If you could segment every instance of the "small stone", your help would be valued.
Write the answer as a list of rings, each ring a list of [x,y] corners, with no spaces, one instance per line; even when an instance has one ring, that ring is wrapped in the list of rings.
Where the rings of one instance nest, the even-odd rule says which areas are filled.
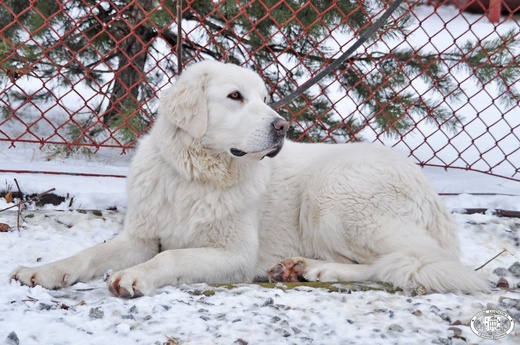
[[[99,307],[94,307],[96,308],[91,308],[89,312],[89,317],[93,319],[102,319],[104,316],[104,311]]]
[[[6,344],[9,345],[18,345],[20,344],[19,339],[17,335],[14,331],[13,331],[9,333],[6,339]]]
[[[436,314],[440,312],[440,310],[437,306],[433,305],[428,308],[434,313]]]
[[[495,269],[494,268],[493,273],[501,277],[507,276],[509,273],[507,269],[503,267],[499,267]]]
[[[440,313],[439,316],[443,320],[451,324],[451,318],[448,314],[444,313]]]
[[[508,289],[510,285],[509,284],[508,280],[503,277],[500,277],[497,282],[496,285],[496,287]]]
[[[129,309],[128,313],[133,314],[139,313],[138,312],[136,305],[134,305]]]
[[[455,337],[460,337],[462,334],[462,330],[460,328],[456,327],[450,327],[447,329],[453,331]]]
[[[404,331],[404,328],[398,324],[393,324],[391,325],[390,325],[388,329],[391,331],[399,332],[400,333]]]
[[[516,322],[520,322],[520,312],[513,312],[511,313],[510,311],[510,315]]]
[[[55,309],[55,306],[50,304],[44,303],[40,303],[38,307],[41,310],[48,310]]]
[[[421,310],[416,310],[412,312],[412,314],[418,317],[422,316],[423,314]]]
[[[170,309],[171,307],[167,305],[155,305],[152,310],[152,314],[161,313]]]
[[[520,262],[516,261],[518,262],[516,262],[508,268],[508,271],[512,273],[514,277],[520,278]]]
[[[275,323],[281,320],[281,318],[277,316],[273,316],[271,319],[271,323]]]
[[[452,345],[452,340],[449,338],[440,338],[436,339],[435,339],[430,343],[434,344],[447,345]]]
[[[262,305],[262,307],[265,307],[270,306],[274,304],[274,302],[273,298],[270,297],[266,299]]]
[[[205,290],[201,293],[205,296],[208,297],[210,297],[216,294],[216,291],[214,290]]]
[[[284,337],[288,337],[292,334],[286,330],[279,328],[274,330],[276,331],[275,332],[280,334]]]
[[[520,300],[504,297],[500,297],[499,299],[499,303],[500,305],[505,307],[506,308],[514,308],[518,305],[520,305]]]
[[[413,291],[412,295],[417,296],[421,296],[427,294],[428,290],[421,284]]]

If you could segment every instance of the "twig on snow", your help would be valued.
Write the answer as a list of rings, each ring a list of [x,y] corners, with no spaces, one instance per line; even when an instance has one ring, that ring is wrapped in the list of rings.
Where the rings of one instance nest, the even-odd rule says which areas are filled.
[[[503,254],[505,252],[509,252],[505,249],[503,249],[503,250],[492,258],[490,259],[482,265],[474,270],[477,271],[483,268],[484,267],[499,256]]]
[[[489,212],[493,215],[499,217],[501,217],[520,218],[520,211],[508,210],[498,209],[476,208],[465,208],[467,209],[463,209],[465,214],[471,215],[472,214],[485,214]]]
[[[0,212],[2,212],[19,206],[24,204],[29,203],[39,198],[44,195],[48,194],[56,190],[54,189],[56,188],[51,188],[51,189],[36,195],[27,200],[23,201],[23,200],[16,204],[6,208],[0,210]]]
[[[17,222],[17,228],[18,234],[20,231],[20,222],[22,205],[20,202],[18,205]],[[23,194],[21,191],[20,187],[16,178],[14,180],[18,190],[19,194],[21,198],[20,200],[22,200],[23,196]]]

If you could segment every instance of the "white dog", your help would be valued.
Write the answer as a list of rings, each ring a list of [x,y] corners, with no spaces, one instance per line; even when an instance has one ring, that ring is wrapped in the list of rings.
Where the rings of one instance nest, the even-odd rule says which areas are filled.
[[[249,282],[259,277],[280,281],[360,281],[369,280],[389,282],[404,288],[423,287],[432,292],[488,290],[488,283],[471,269],[460,264],[456,225],[419,169],[402,156],[384,147],[372,144],[304,144],[284,141],[288,123],[265,103],[267,94],[262,80],[253,72],[238,66],[216,62],[201,62],[187,69],[163,96],[159,115],[150,133],[140,142],[128,179],[129,204],[123,231],[112,240],[85,250],[69,258],[32,268],[19,267],[10,276],[24,284],[54,289],[99,277],[109,270],[115,271],[108,279],[108,287],[116,296],[129,297],[153,294],[158,287],[195,282]]]

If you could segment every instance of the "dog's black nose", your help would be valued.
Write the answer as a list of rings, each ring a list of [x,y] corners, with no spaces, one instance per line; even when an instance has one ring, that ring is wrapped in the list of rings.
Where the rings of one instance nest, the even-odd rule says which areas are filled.
[[[287,121],[283,119],[274,119],[271,124],[277,136],[282,137],[286,135],[289,125]]]

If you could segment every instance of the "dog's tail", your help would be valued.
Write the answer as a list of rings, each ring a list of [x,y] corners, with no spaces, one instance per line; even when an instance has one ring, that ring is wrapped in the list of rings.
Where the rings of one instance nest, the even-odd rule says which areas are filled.
[[[373,280],[389,282],[404,289],[414,289],[422,285],[428,292],[464,292],[489,291],[490,285],[488,281],[473,269],[465,266],[456,259],[446,253],[420,253],[412,249],[408,251],[396,252],[385,255],[376,260],[370,267],[370,275]]]

